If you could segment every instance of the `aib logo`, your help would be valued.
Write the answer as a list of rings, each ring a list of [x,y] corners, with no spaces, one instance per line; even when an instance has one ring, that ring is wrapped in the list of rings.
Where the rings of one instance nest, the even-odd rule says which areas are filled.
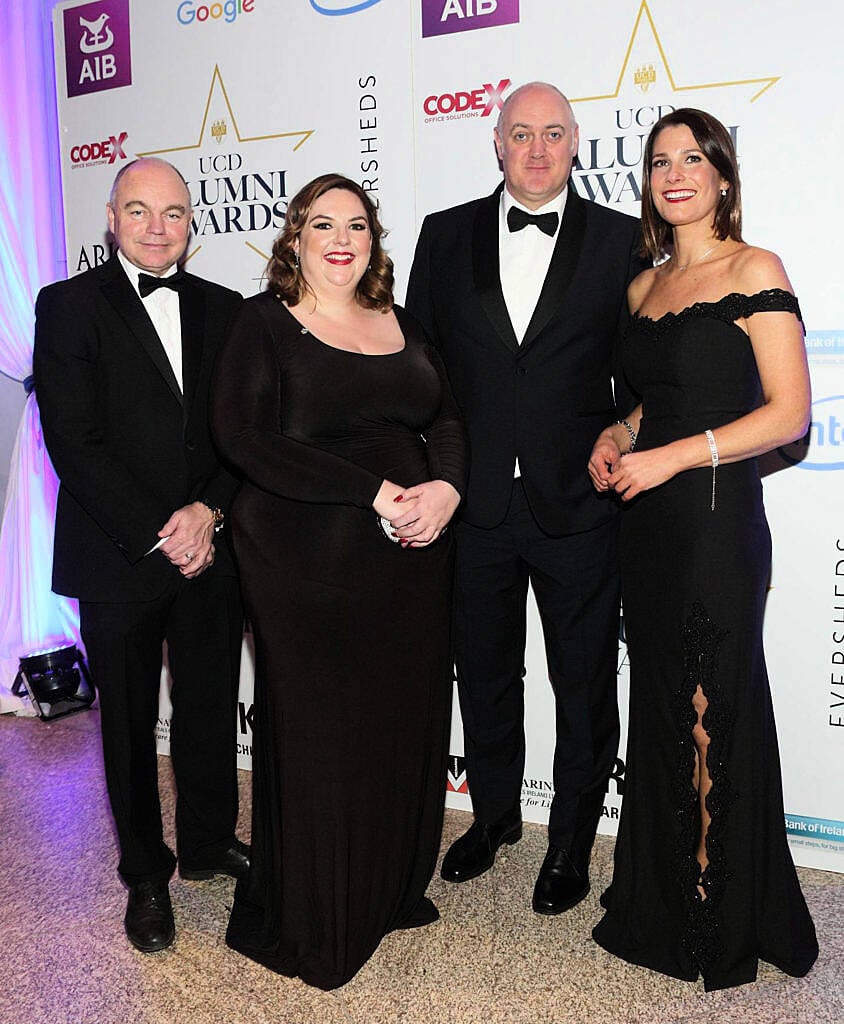
[[[131,60],[129,26],[129,0],[100,0],[84,5],[65,9],[63,13],[67,89],[68,97],[120,87],[131,84]]]
[[[101,13],[96,22],[90,23],[80,16],[79,23],[83,30],[83,34],[79,44],[80,51],[85,54],[98,53],[110,49],[114,41],[113,33],[108,25],[109,17],[108,13]]]
[[[445,120],[444,116],[455,117],[487,117],[495,110],[502,110],[504,101],[503,93],[511,85],[510,78],[499,80],[497,87],[487,82],[482,87],[469,91],[461,91],[427,96],[423,102],[423,108],[429,120]]]
[[[376,5],[381,0],[310,0],[311,6],[317,13],[328,16],[340,16],[354,14]]]
[[[844,470],[844,395],[834,395],[814,402],[812,406],[812,419],[808,433],[802,438],[779,449],[780,454],[785,461],[801,469],[820,471]]]
[[[517,23],[519,22],[519,0],[422,0],[422,35],[425,37]]]

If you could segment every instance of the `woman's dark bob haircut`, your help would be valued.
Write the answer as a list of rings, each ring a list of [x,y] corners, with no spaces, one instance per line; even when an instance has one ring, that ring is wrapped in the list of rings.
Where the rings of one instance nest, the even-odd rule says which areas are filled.
[[[651,171],[655,144],[661,131],[668,127],[683,125],[689,128],[701,151],[728,185],[726,196],[721,196],[715,211],[713,224],[718,240],[729,238],[741,242],[741,193],[736,155],[732,139],[726,128],[713,116],[701,110],[690,108],[680,108],[660,118],[653,127],[646,143],[643,161],[642,194],[642,213],[643,253],[655,260],[663,258],[672,249],[672,228],[655,209],[651,189]]]
[[[357,300],[362,307],[387,312],[393,307],[393,263],[384,251],[381,242],[385,232],[378,219],[376,207],[369,195],[354,181],[336,172],[319,176],[301,188],[289,203],[284,228],[275,241],[267,268],[268,288],[291,306],[297,305],[307,293],[313,294],[297,264],[294,246],[308,220],[314,204],[322,195],[334,189],[349,191],[358,197],[364,209],[370,229],[371,247],[369,267],[357,285],[356,294]]]

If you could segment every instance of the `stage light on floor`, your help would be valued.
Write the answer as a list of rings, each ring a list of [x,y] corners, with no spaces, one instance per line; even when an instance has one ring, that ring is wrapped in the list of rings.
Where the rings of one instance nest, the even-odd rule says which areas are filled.
[[[33,652],[20,658],[19,670],[12,688],[14,694],[21,697],[26,693],[40,717],[46,721],[90,707],[95,698],[95,691],[83,656],[74,644],[62,647]]]

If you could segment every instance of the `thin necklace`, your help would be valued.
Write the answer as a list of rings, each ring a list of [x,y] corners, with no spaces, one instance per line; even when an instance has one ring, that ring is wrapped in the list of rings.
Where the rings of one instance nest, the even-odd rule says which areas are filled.
[[[676,264],[676,269],[679,271],[685,271],[690,266],[701,261],[711,254],[725,239],[721,239],[699,256],[693,259],[684,265]]]

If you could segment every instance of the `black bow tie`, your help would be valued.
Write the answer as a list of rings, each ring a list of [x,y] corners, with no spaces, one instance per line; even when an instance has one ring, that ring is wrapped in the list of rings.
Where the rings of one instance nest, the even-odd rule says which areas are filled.
[[[138,288],[141,298],[146,297],[157,289],[163,287],[169,288],[178,292],[185,283],[185,275],[183,271],[177,271],[176,273],[167,277],[159,277],[140,272],[138,279]]]
[[[552,236],[556,233],[559,221],[559,215],[555,212],[549,212],[542,214],[531,214],[518,207],[513,206],[508,210],[507,221],[509,232],[516,232],[521,230],[529,224],[535,225],[538,229],[547,235]]]

